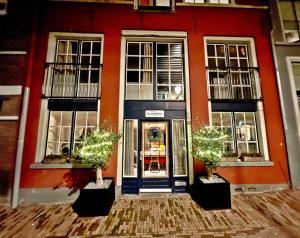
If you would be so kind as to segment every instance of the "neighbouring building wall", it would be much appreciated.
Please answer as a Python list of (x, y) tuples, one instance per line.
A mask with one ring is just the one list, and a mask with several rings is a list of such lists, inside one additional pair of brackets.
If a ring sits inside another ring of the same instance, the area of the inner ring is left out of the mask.
[(2, 108), (0, 105), (0, 149), (1, 153), (0, 166), (0, 202), (6, 203), (10, 203), (12, 189), (14, 169), (16, 156), (18, 137), (20, 117), (22, 102), (22, 87), (25, 83), (27, 64), (27, 60), (31, 37), (32, 29), (32, 18), (34, 6), (31, 1), (15, 1), (13, 0), (9, 2), (6, 15), (0, 16), (0, 30), (1, 34), (0, 41), (0, 93)]
[[(44, 66), (47, 55), (49, 32), (96, 33), (104, 34), (103, 57), (103, 67), (101, 75), (101, 97), (100, 118), (110, 118), (112, 124), (117, 128), (119, 115), (119, 97), (121, 30), (129, 30), (182, 31), (187, 32), (191, 104), (192, 119), (200, 116), (201, 121), (208, 122), (209, 115), (205, 58), (204, 36), (237, 37), (249, 37), (254, 39), (256, 56), (260, 72), (267, 141), (270, 163), (244, 166), (245, 165), (223, 167), (219, 171), (233, 184), (289, 184), (284, 135), (280, 111), (278, 92), (276, 84), (269, 33), (268, 10), (262, 9), (231, 8), (178, 6), (175, 13), (155, 13), (134, 11), (132, 5), (84, 3), (59, 3), (50, 2), (42, 4), (40, 17), (38, 21), (36, 48), (34, 65), (30, 98), (23, 159), (21, 185), (21, 189), (72, 187), (83, 175), (88, 176), (85, 169), (71, 169), (64, 167), (53, 169), (48, 169), (42, 166), (35, 166), (39, 161), (36, 157), (36, 150), (39, 145), (38, 135), (42, 88), (45, 70)], [(116, 152), (104, 174), (106, 176), (116, 177), (117, 171), (117, 154)], [(199, 172), (201, 166), (195, 162), (195, 173)]]
[[(293, 15), (294, 10), (290, 7), (293, 5), (286, 5), (284, 14), (280, 9), (280, 1), (276, 0), (277, 1), (270, 1), (271, 13), (273, 28), (272, 34), (274, 49), (274, 57), (276, 61), (278, 85), (281, 95), (281, 108), (283, 117), (288, 157), (289, 168), (292, 186), (295, 188), (300, 186), (300, 156), (299, 158), (300, 151), (299, 128), (300, 130), (299, 117), (299, 94), (296, 94), (298, 90), (296, 76), (293, 71), (292, 65), (295, 63), (300, 64), (300, 48), (299, 37), (300, 31), (298, 34), (298, 40), (289, 38), (289, 32), (293, 32), (297, 38), (297, 32), (296, 28), (290, 29), (288, 25), (285, 25), (284, 21), (286, 17), (290, 17), (291, 23), (297, 19)], [(291, 1), (285, 1), (285, 3), (291, 3)], [(300, 11), (298, 1), (298, 12)], [(298, 16), (298, 22), (299, 20), (299, 14)]]

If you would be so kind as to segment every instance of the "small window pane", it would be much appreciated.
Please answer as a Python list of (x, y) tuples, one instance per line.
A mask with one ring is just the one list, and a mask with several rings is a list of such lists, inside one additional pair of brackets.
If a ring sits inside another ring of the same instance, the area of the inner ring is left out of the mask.
[(225, 49), (223, 45), (217, 45), (216, 48), (217, 52), (217, 56), (220, 57), (224, 57), (225, 55)]
[(150, 43), (142, 43), (141, 46), (141, 55), (148, 56), (152, 56), (153, 53), (151, 52), (153, 51), (152, 44)]
[(158, 70), (165, 69), (169, 69), (169, 58), (167, 57), (158, 57), (157, 60), (157, 68)]
[(67, 142), (70, 141), (71, 127), (71, 126), (67, 127), (62, 127), (61, 130), (61, 136), (60, 140), (63, 142)]
[(92, 62), (91, 62), (93, 66), (99, 66), (100, 64), (100, 56), (92, 56)]
[(162, 55), (162, 56), (166, 55), (165, 56), (169, 55), (168, 44), (157, 44), (157, 55)]
[(216, 59), (212, 58), (209, 58), (208, 61), (208, 66), (211, 67), (216, 67)]
[(236, 59), (230, 59), (230, 66), (233, 67), (238, 67), (239, 65), (238, 64), (238, 60)]
[(245, 46), (238, 46), (239, 53), (239, 57), (247, 57), (247, 50)]
[(237, 51), (235, 46), (229, 46), (229, 56), (232, 57), (237, 57)]
[(98, 83), (99, 81), (99, 70), (92, 70), (91, 73), (91, 77), (90, 82), (93, 83)]
[(169, 84), (169, 72), (157, 72), (157, 78), (158, 84)]
[(180, 176), (187, 175), (187, 157), (186, 142), (186, 138), (185, 125), (184, 120), (173, 120), (173, 131), (172, 135), (173, 147), (174, 170), (174, 176)]
[(182, 70), (183, 65), (182, 62), (182, 58), (176, 58), (172, 57), (171, 59), (170, 57), (170, 68), (174, 70)]
[(137, 175), (137, 171), (138, 151), (138, 137), (137, 120), (125, 120), (124, 131), (124, 146), (124, 157), (123, 170), (124, 176), (129, 176), (136, 177)]
[(53, 155), (61, 155), (63, 148), (65, 152), (68, 149), (67, 154), (69, 150), (69, 145), (71, 134), (72, 112), (57, 112), (54, 111), (50, 112), (49, 122), (49, 126), (47, 142), (47, 146), (46, 155), (52, 154)]
[(245, 113), (246, 124), (249, 125), (254, 126), (255, 124), (255, 117), (254, 113), (250, 112), (252, 113)]
[(82, 54), (91, 54), (91, 42), (82, 42)]
[(141, 85), (140, 88), (140, 99), (153, 99), (153, 88), (152, 90), (153, 86), (151, 85)]
[(171, 72), (171, 84), (181, 84), (183, 83), (183, 79), (182, 72)]
[(249, 153), (258, 153), (257, 147), (257, 143), (249, 143)]
[(137, 85), (127, 85), (126, 90), (126, 98), (129, 99), (139, 99), (139, 86)]
[(226, 66), (225, 59), (221, 59), (223, 58), (220, 59), (220, 57), (217, 61), (218, 61), (218, 67), (221, 68), (225, 68)]
[(247, 148), (246, 143), (239, 143), (238, 146), (239, 154), (243, 153), (247, 153)]
[(139, 57), (128, 57), (127, 68), (130, 69), (139, 69)]
[(127, 71), (127, 83), (138, 83), (139, 81), (139, 71)]
[(139, 43), (128, 43), (128, 55), (139, 55)]
[(214, 45), (207, 45), (207, 52), (208, 56), (215, 56), (215, 49)]
[(157, 88), (158, 90), (157, 95), (157, 99), (160, 100), (168, 100), (169, 98), (169, 87), (167, 86), (158, 86)]
[(234, 144), (229, 142), (224, 142), (224, 148), (225, 146), (224, 151), (226, 153), (234, 153), (235, 149), (234, 148)]
[(72, 112), (62, 112), (62, 116), (61, 125), (64, 126), (69, 126), (71, 125), (72, 117)]
[(57, 54), (67, 54), (68, 50), (68, 41), (60, 40), (59, 40), (57, 44)]
[(142, 70), (141, 75), (141, 83), (148, 83), (146, 84), (152, 83), (152, 72), (145, 71), (143, 72)]
[(99, 54), (100, 56), (101, 48), (101, 42), (93, 42), (92, 54)]
[(222, 115), (223, 125), (226, 126), (231, 126), (231, 113), (223, 113)]
[(152, 58), (148, 57), (142, 57), (141, 60), (141, 69), (148, 70), (152, 70)]
[(212, 125), (215, 126), (221, 126), (221, 117), (220, 113), (211, 112), (213, 113), (211, 113), (212, 117)]
[(241, 59), (240, 62), (240, 67), (245, 68), (249, 67), (248, 66), (248, 60), (246, 59)]
[(171, 98), (169, 99), (174, 100), (183, 100), (183, 87), (180, 85), (176, 85), (178, 86), (171, 86)]
[(182, 44), (170, 44), (170, 55), (173, 56), (181, 57), (182, 51)]
[(90, 56), (82, 56), (81, 59), (81, 64), (86, 65), (90, 64), (91, 63), (90, 59), (91, 61), (90, 57), (91, 58)]
[(80, 73), (80, 83), (88, 83), (89, 75), (89, 71), (87, 70), (81, 70)]

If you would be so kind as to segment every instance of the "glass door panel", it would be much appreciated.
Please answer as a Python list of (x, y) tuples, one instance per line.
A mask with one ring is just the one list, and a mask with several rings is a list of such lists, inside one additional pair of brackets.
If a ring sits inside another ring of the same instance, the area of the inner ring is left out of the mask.
[(141, 148), (142, 170), (142, 177), (147, 178), (152, 178), (169, 177), (169, 165), (168, 142), (168, 126), (167, 122), (142, 122), (142, 144)]

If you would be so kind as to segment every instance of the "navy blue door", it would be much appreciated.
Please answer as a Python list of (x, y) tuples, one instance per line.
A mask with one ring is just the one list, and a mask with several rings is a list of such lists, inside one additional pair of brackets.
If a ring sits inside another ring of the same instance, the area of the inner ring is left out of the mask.
[(139, 188), (151, 188), (155, 189), (164, 188), (171, 188), (170, 177), (171, 179), (171, 167), (170, 140), (169, 121), (141, 121), (140, 124), (139, 149), (139, 171), (138, 175), (139, 179)]

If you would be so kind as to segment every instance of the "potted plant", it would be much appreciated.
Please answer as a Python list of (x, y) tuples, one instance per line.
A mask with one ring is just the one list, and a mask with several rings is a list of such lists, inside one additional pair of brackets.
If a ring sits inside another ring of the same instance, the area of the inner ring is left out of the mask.
[(213, 173), (213, 170), (220, 166), (222, 160), (224, 147), (223, 143), (227, 136), (219, 129), (215, 127), (203, 126), (203, 125), (198, 128), (192, 131), (192, 135), (193, 157), (203, 163), (207, 170), (207, 177), (202, 176), (196, 177), (193, 192), (193, 196), (198, 203), (205, 209), (220, 209), (231, 208), (231, 204), (230, 185), (228, 181), (223, 178), (219, 175)]
[(98, 128), (87, 135), (81, 142), (81, 146), (75, 149), (75, 153), (81, 158), (81, 163), (85, 164), (96, 169), (96, 183), (90, 182), (85, 188), (80, 190), (80, 195), (76, 202), (73, 205), (74, 210), (78, 213), (79, 216), (92, 216), (107, 215), (115, 199), (115, 188), (112, 180), (103, 180), (103, 170), (106, 166), (113, 152), (115, 145), (120, 137), (120, 135), (108, 126), (107, 122), (103, 122)]

